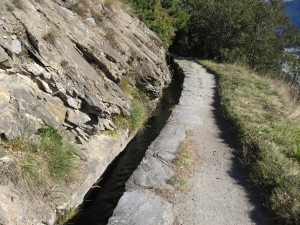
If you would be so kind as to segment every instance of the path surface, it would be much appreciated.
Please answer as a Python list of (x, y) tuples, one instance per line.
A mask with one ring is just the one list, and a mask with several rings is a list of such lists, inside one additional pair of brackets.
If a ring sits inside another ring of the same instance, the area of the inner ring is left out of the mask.
[[(218, 109), (216, 101), (216, 84), (214, 75), (207, 73), (204, 68), (192, 60), (176, 59), (177, 64), (181, 67), (185, 75), (182, 92), (179, 103), (173, 110), (169, 120), (157, 138), (149, 147), (143, 160), (131, 176), (126, 185), (126, 191), (119, 201), (118, 205), (109, 221), (109, 224), (144, 225), (170, 224), (191, 225), (248, 225), (252, 224), (263, 225), (268, 224), (262, 213), (257, 200), (246, 187), (246, 183), (234, 153), (235, 151), (230, 144), (232, 138), (226, 128)], [(171, 204), (153, 190), (173, 189), (167, 182), (174, 175), (173, 166), (169, 163), (175, 156), (179, 143), (188, 138), (196, 145), (197, 161), (197, 167), (190, 175), (188, 179), (191, 189), (187, 192), (177, 192)]]
[(236, 224), (240, 225), (253, 224), (267, 224), (266, 220), (262, 214), (255, 206), (257, 203), (253, 202), (253, 197), (249, 195), (249, 190), (246, 189), (245, 181), (240, 171), (234, 155), (234, 151), (230, 146), (230, 137), (224, 126), (224, 122), (219, 114), (216, 105), (215, 93), (216, 83), (214, 75), (207, 73), (203, 67), (195, 62), (183, 60), (176, 60), (185, 73), (184, 89), (178, 106), (175, 111), (186, 111), (195, 115), (202, 121), (202, 124), (185, 123), (185, 128), (192, 131), (193, 135), (188, 135), (188, 138), (197, 145), (196, 150), (199, 157), (198, 161), (199, 165), (189, 178), (189, 182), (192, 188), (188, 193), (181, 193), (175, 197), (175, 216), (179, 224), (196, 225), (206, 225), (210, 224), (215, 225), (231, 225)]

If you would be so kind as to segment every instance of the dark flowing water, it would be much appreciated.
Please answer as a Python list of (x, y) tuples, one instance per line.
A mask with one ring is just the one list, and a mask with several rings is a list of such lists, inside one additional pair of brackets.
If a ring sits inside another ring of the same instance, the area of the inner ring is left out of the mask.
[(111, 216), (118, 202), (125, 190), (125, 183), (140, 163), (148, 147), (157, 137), (164, 126), (171, 113), (171, 108), (178, 103), (181, 92), (182, 76), (177, 71), (172, 82), (167, 89), (164, 90), (164, 97), (160, 104), (158, 105), (154, 116), (150, 118), (143, 132), (135, 137), (127, 146), (125, 150), (113, 161), (102, 176), (100, 181), (98, 184), (101, 188), (92, 188), (85, 197), (84, 202), (80, 207), (80, 211), (73, 219), (68, 222), (68, 224), (81, 225), (101, 225), (107, 224), (108, 220)]

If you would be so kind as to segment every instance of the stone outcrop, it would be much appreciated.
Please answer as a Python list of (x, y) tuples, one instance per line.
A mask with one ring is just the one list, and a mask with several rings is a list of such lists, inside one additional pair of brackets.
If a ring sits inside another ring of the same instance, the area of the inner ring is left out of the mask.
[[(45, 125), (49, 125), (58, 129), (70, 140), (76, 140), (79, 144), (76, 153), (82, 161), (83, 165), (76, 184), (72, 184), (66, 192), (66, 196), (58, 202), (54, 201), (48, 204), (27, 207), (23, 202), (26, 197), (12, 186), (0, 186), (6, 192), (0, 192), (0, 223), (9, 224), (52, 224), (55, 216), (55, 210), (76, 206), (81, 202), (85, 193), (100, 176), (107, 166), (124, 147), (130, 139), (128, 130), (121, 131), (117, 137), (110, 137), (103, 135), (103, 131), (110, 129), (119, 129), (113, 124), (112, 117), (116, 115), (129, 116), (131, 104), (130, 100), (118, 85), (122, 79), (127, 78), (137, 87), (142, 87), (153, 101), (157, 100), (164, 85), (170, 81), (170, 74), (164, 58), (164, 50), (161, 42), (156, 35), (135, 17), (126, 11), (126, 6), (114, 1), (108, 6), (104, 5), (104, 0), (85, 0), (78, 4), (73, 0), (21, 0), (15, 5), (9, 0), (3, 0), (0, 5), (0, 111), (1, 115), (0, 126), (0, 134), (2, 139), (13, 139), (24, 135), (29, 137)], [(10, 163), (1, 158), (0, 163), (4, 164)], [(10, 196), (17, 195), (16, 199)]]

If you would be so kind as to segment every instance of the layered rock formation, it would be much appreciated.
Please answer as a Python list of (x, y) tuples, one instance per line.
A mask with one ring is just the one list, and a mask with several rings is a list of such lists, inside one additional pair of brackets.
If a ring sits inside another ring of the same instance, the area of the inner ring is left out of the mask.
[[(86, 0), (79, 3), (69, 0), (23, 0), (17, 1), (3, 0), (0, 5), (0, 111), (1, 115), (0, 126), (1, 139), (12, 139), (24, 135), (29, 136), (45, 125), (49, 125), (58, 129), (67, 137), (80, 143), (76, 153), (84, 162), (76, 184), (72, 184), (66, 192), (66, 196), (58, 202), (54, 200), (42, 204), (43, 208), (37, 205), (28, 207), (22, 202), (27, 197), (10, 184), (0, 187), (4, 191), (0, 193), (0, 223), (7, 224), (53, 224), (56, 208), (68, 208), (78, 205), (89, 188), (100, 176), (107, 166), (124, 147), (129, 140), (128, 131), (121, 132), (115, 137), (110, 137), (103, 135), (103, 131), (110, 129), (119, 129), (112, 123), (112, 116), (116, 115), (129, 116), (131, 104), (130, 100), (117, 85), (123, 78), (129, 78), (132, 83), (138, 87), (142, 87), (153, 101), (157, 100), (164, 85), (170, 81), (170, 74), (164, 58), (164, 50), (161, 42), (156, 35), (135, 17), (126, 11), (126, 6), (116, 1), (109, 1), (110, 5), (105, 5), (103, 0)], [(0, 158), (0, 165), (10, 162)]]

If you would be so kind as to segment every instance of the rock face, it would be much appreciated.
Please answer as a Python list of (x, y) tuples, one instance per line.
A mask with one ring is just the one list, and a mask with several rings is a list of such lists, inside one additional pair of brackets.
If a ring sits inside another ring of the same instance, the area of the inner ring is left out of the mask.
[[(22, 0), (17, 5), (13, 5), (10, 0), (3, 0), (0, 5), (0, 109), (1, 116), (0, 125), (0, 138), (11, 139), (26, 135), (30, 136), (43, 126), (50, 125), (62, 131), (67, 137), (80, 143), (80, 148), (77, 153), (83, 163), (77, 183), (71, 185), (70, 190), (63, 201), (43, 205), (43, 213), (33, 207), (27, 207), (22, 204), (22, 194), (14, 201), (10, 201), (10, 195), (4, 193), (17, 192), (7, 186), (0, 186), (5, 192), (0, 192), (0, 216), (6, 224), (52, 224), (54, 220), (55, 210), (72, 207), (78, 205), (86, 192), (100, 176), (107, 166), (124, 147), (129, 140), (128, 131), (121, 132), (114, 138), (103, 135), (103, 131), (116, 128), (112, 121), (112, 117), (116, 115), (126, 116), (130, 114), (130, 100), (117, 85), (122, 79), (127, 78), (138, 87), (142, 87), (153, 101), (158, 98), (164, 85), (170, 81), (170, 74), (164, 58), (164, 50), (161, 42), (156, 35), (135, 17), (126, 12), (126, 7), (117, 2), (112, 3), (108, 6), (104, 5), (104, 0), (84, 1), (77, 2), (72, 0), (63, 1), (59, 0)], [(36, 208), (41, 208), (38, 204)]]

